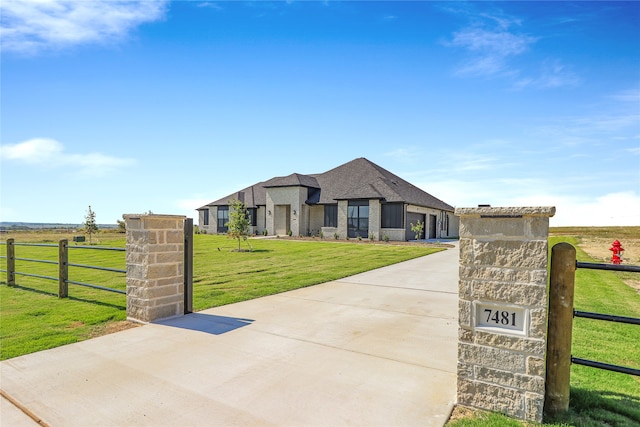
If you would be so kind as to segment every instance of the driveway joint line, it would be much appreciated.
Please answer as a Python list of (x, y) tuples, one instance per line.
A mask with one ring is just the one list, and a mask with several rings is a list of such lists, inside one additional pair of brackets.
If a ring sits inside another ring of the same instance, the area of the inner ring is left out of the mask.
[(276, 336), (282, 338), (320, 346), (333, 349), (362, 355), (395, 362), (402, 364), (414, 366), (427, 369), (432, 369), (441, 372), (455, 375), (456, 372), (435, 367), (411, 362), (405, 361), (373, 354), (331, 345), (301, 338), (293, 337), (263, 330), (255, 329), (251, 329), (255, 332)]

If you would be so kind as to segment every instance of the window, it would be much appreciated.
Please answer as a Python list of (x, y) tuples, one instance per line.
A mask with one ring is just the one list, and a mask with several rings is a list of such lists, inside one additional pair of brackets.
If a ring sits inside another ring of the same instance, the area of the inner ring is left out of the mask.
[(203, 224), (204, 226), (208, 226), (209, 224), (209, 209), (204, 209), (202, 210), (203, 214)]
[(324, 227), (338, 227), (338, 205), (324, 205)]
[(387, 203), (381, 205), (381, 228), (404, 228), (403, 224), (404, 210), (404, 205), (401, 203)]
[(369, 204), (368, 200), (353, 200), (348, 202), (348, 237), (368, 237), (369, 211)]
[(226, 232), (228, 231), (228, 227), (227, 225), (229, 221), (229, 206), (218, 206), (217, 229), (218, 232)]
[(257, 226), (257, 208), (248, 208), (247, 210), (249, 217), (249, 221), (251, 226)]

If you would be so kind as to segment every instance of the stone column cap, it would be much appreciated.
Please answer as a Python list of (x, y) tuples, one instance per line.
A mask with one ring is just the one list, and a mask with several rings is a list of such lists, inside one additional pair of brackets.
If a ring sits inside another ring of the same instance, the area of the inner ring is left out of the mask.
[(186, 217), (185, 215), (181, 215), (161, 214), (123, 214), (122, 216), (124, 220), (129, 219), (139, 219), (145, 217), (153, 218), (172, 219), (185, 219)]
[(456, 208), (454, 215), (462, 217), (475, 217), (480, 218), (484, 217), (489, 218), (509, 218), (532, 217), (551, 217), (555, 215), (556, 208), (552, 206), (524, 207), (498, 207), (482, 206), (484, 207), (464, 208)]

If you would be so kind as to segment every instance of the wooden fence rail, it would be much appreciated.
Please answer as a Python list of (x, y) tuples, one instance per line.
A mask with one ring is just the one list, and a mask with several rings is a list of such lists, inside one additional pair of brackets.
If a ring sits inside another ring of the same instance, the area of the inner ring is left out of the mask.
[(606, 314), (579, 311), (574, 309), (574, 296), (575, 274), (577, 268), (583, 268), (614, 271), (640, 272), (640, 266), (600, 264), (577, 262), (575, 248), (567, 243), (558, 243), (552, 249), (550, 276), (546, 378), (546, 387), (544, 411), (547, 415), (553, 416), (568, 410), (570, 394), (570, 369), (571, 363), (633, 375), (640, 376), (640, 370), (632, 368), (608, 364), (600, 362), (573, 357), (571, 353), (573, 321), (574, 316), (636, 325), (640, 325), (640, 319)]
[[(69, 267), (87, 268), (126, 274), (126, 270), (97, 266), (69, 263), (69, 248), (78, 249), (106, 250), (113, 251), (120, 251), (124, 252), (125, 248), (119, 248), (91, 246), (69, 246), (67, 238), (60, 240), (58, 244), (22, 243), (17, 243), (11, 238), (6, 240), (6, 257), (0, 257), (1, 258), (6, 258), (6, 270), (1, 270), (7, 272), (7, 285), (12, 286), (16, 286), (15, 275), (20, 275), (58, 281), (58, 298), (64, 298), (68, 297), (68, 285), (73, 284), (126, 295), (126, 291), (100, 286), (95, 284), (85, 283), (77, 281), (69, 280)], [(27, 246), (58, 247), (58, 260), (56, 261), (33, 259), (16, 257), (15, 246)], [(41, 263), (56, 264), (59, 266), (58, 271), (58, 277), (54, 277), (16, 271), (15, 260), (20, 261)]]

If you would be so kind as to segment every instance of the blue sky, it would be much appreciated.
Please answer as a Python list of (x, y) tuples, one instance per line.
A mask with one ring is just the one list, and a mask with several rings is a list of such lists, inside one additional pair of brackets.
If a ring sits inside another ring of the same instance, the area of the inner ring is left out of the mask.
[(320, 173), (358, 157), (365, 157), (454, 206), (557, 206), (551, 225), (640, 225), (640, 2), (372, 2), (38, 1), (2, 0), (1, 39), (0, 221), (81, 223), (90, 204), (100, 223), (114, 223), (125, 213), (151, 212), (195, 216), (197, 207), (260, 181), (293, 173)]

